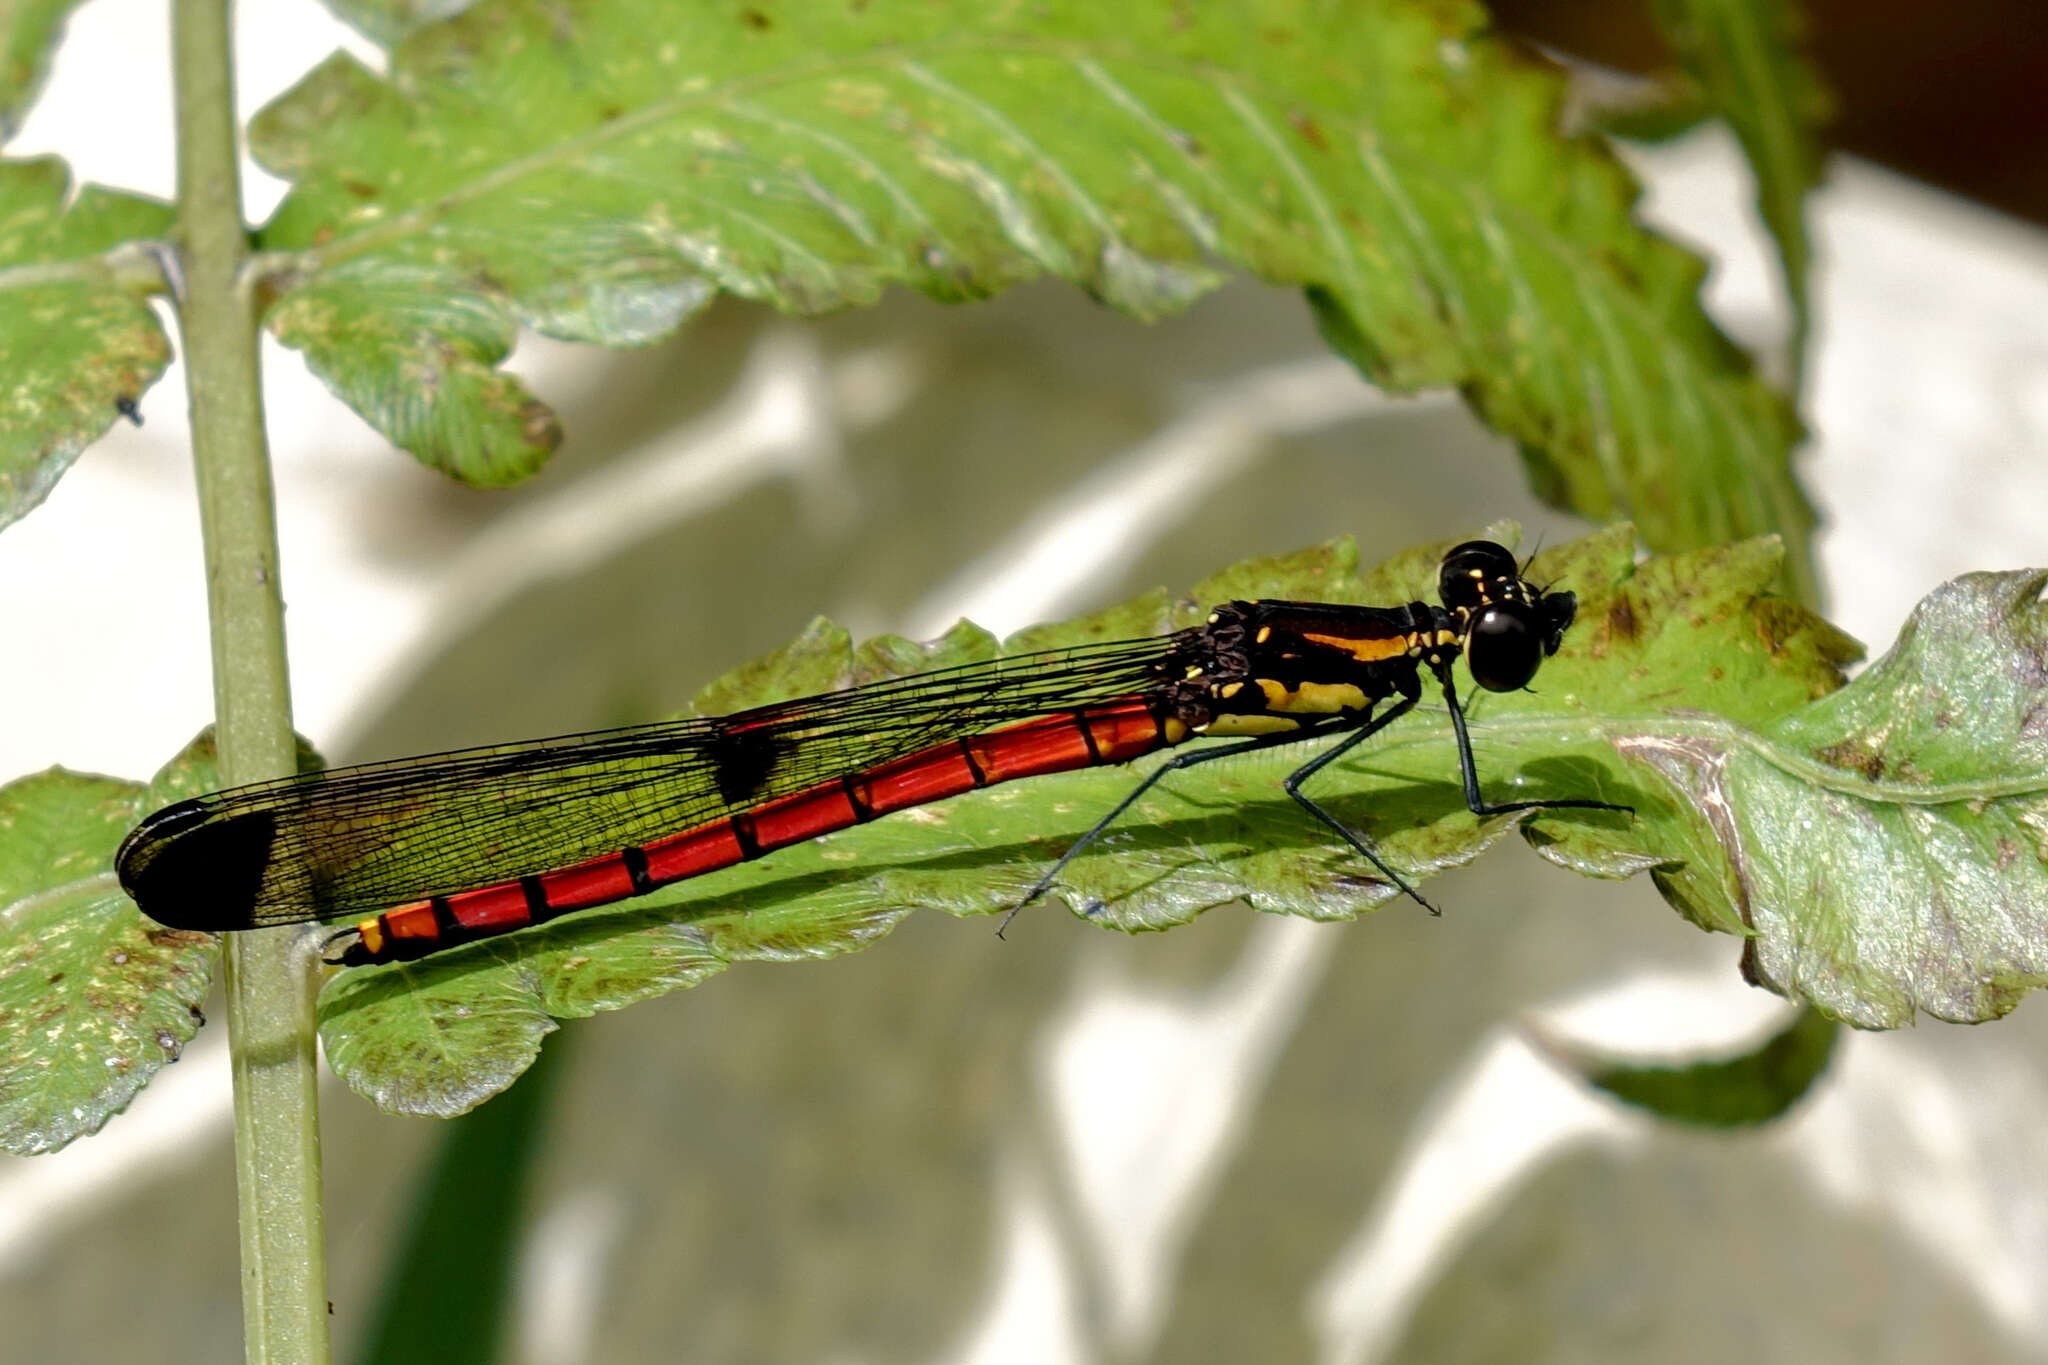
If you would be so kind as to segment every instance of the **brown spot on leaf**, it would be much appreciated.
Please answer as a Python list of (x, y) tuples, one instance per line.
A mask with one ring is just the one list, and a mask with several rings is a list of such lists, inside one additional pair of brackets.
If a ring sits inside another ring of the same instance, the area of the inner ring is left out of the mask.
[(1882, 779), (1887, 766), (1882, 755), (1859, 740), (1849, 739), (1816, 751), (1816, 757), (1831, 766), (1861, 773), (1867, 780), (1876, 781)]
[(373, 199), (380, 196), (381, 188), (374, 184), (356, 179), (347, 179), (342, 182), (342, 186), (347, 193), (360, 199)]
[(740, 16), (743, 23), (749, 28), (759, 32), (765, 32), (773, 27), (773, 21), (770, 16), (760, 10), (748, 8), (742, 11)]
[(551, 451), (558, 446), (562, 438), (561, 428), (554, 412), (539, 400), (529, 400), (521, 406), (520, 417), (522, 434), (531, 447)]
[(2048, 688), (2048, 654), (2038, 650), (2022, 650), (2016, 651), (2014, 658), (2014, 677), (2026, 687), (2036, 690)]
[(1607, 636), (1611, 639), (1631, 642), (1639, 638), (1641, 627), (1630, 600), (1626, 595), (1617, 595), (1605, 614), (1603, 625)]
[(1326, 152), (1330, 150), (1328, 141), (1323, 131), (1317, 123), (1306, 115), (1297, 111), (1291, 111), (1287, 116), (1289, 124), (1308, 142), (1319, 151)]
[(1633, 262), (1611, 249), (1599, 249), (1593, 253), (1597, 261), (1632, 293), (1639, 292), (1643, 287), (1642, 275)]

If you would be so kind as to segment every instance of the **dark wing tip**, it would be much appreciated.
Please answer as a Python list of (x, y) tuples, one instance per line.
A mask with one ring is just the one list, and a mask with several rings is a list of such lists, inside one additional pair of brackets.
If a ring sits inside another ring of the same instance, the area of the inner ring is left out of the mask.
[(170, 928), (213, 932), (254, 927), (257, 922), (257, 901), (275, 835), (275, 820), (267, 810), (220, 815), (204, 799), (176, 803), (149, 816), (125, 839), (115, 858), (122, 888), (150, 918)]

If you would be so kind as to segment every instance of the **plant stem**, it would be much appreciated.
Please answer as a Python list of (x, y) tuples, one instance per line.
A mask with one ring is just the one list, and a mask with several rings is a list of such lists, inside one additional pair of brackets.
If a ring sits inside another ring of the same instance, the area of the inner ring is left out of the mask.
[[(182, 249), (186, 291), (180, 310), (208, 579), (218, 740), (224, 781), (238, 783), (289, 774), (294, 764), (272, 491), (262, 419), (255, 299), (242, 274), (248, 246), (241, 213), (228, 0), (174, 0), (173, 28)], [(329, 1359), (316, 1090), (313, 1001), (318, 967), (295, 931), (275, 930), (229, 936), (225, 980), (233, 1068), (246, 1358), (261, 1365), (316, 1365)]]

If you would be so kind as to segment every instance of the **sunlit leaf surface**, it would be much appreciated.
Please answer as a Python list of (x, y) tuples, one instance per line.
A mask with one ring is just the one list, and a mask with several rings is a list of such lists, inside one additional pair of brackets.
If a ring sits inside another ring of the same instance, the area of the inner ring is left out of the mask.
[(976, 299), (1038, 275), (1066, 279), (1134, 318), (1182, 310), (1232, 271), (1306, 289), (1327, 338), (1376, 382), (1395, 390), (1458, 385), (1488, 421), (1521, 442), (1543, 493), (1598, 520), (1627, 509), (1653, 545), (1674, 549), (1774, 530), (1790, 538), (1794, 581), (1803, 581), (1808, 510), (1787, 466), (1798, 423), (1697, 307), (1700, 263), (1632, 223), (1633, 183), (1598, 142), (1557, 134), (1558, 76), (1487, 34), (1478, 7), (1390, 1), (1336, 7), (1281, 0), (1229, 6), (1055, 4), (934, 8), (901, 0), (721, 7), (648, 0), (558, 4), (506, 0), (416, 32), (395, 49), (388, 77), (337, 55), (255, 120), (252, 150), (295, 187), (260, 237), (283, 288), (269, 325), (394, 442), (469, 482), (501, 485), (529, 474), (560, 438), (552, 413), (497, 368), (520, 325), (613, 346), (666, 337), (720, 290), (804, 315), (868, 303), (894, 283), (946, 300)]
[(133, 244), (168, 232), (173, 214), (163, 203), (88, 185), (72, 193), (67, 170), (57, 159), (0, 163), (0, 528), (40, 503), (80, 451), (121, 417), (122, 403), (132, 403), (162, 374), (171, 349), (147, 297), (161, 281), (155, 267)]
[(52, 1150), (98, 1128), (122, 1109), (161, 1067), (175, 1060), (201, 1023), (199, 1012), (218, 952), (215, 936), (164, 929), (141, 916), (117, 885), (111, 867), (113, 848), (145, 811), (209, 788), (217, 782), (209, 748), (195, 745), (148, 785), (52, 769), (0, 787), (0, 1037), (9, 1041), (0, 1052), (0, 1149), (21, 1154)]

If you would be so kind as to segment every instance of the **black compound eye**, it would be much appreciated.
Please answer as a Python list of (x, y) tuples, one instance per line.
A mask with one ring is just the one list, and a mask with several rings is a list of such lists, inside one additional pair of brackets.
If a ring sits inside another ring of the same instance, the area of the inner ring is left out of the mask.
[(1512, 554), (1503, 547), (1491, 541), (1469, 541), (1456, 546), (1445, 555), (1440, 565), (1439, 599), (1446, 608), (1476, 608), (1487, 597), (1493, 585), (1518, 576), (1518, 566)]
[(1544, 654), (1544, 640), (1528, 609), (1517, 604), (1484, 608), (1474, 619), (1466, 639), (1465, 654), (1474, 682), (1487, 690), (1503, 692), (1521, 689), (1532, 679)]
[(1543, 595), (1538, 605), (1543, 619), (1544, 651), (1547, 656), (1556, 653), (1562, 642), (1562, 637), (1574, 619), (1576, 606), (1576, 595), (1568, 591), (1559, 591)]

